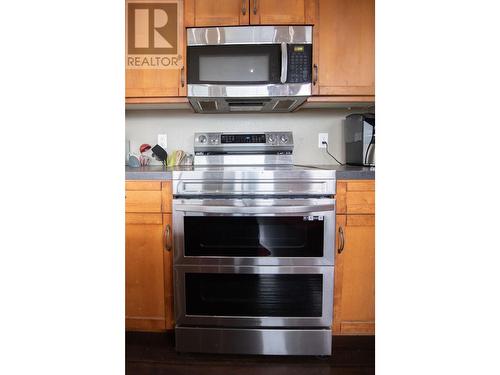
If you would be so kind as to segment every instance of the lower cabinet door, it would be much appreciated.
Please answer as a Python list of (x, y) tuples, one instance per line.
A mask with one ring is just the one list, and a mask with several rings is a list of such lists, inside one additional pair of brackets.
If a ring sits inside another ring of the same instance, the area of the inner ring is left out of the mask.
[(126, 267), (125, 271), (126, 287), (126, 330), (147, 331), (160, 331), (166, 329), (166, 311), (164, 258), (165, 248), (165, 227), (162, 214), (143, 213), (126, 213)]
[(343, 334), (350, 335), (367, 334), (371, 335), (375, 333), (375, 215), (337, 215), (337, 243), (335, 259), (334, 305), (333, 328), (334, 334)]

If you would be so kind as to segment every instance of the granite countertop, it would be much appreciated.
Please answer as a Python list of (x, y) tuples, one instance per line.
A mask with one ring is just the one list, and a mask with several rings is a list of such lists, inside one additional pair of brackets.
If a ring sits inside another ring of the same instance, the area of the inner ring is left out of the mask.
[[(150, 166), (135, 168), (125, 166), (125, 180), (168, 180), (172, 179), (172, 171), (177, 170), (181, 171), (186, 170), (190, 170), (194, 167), (188, 166), (170, 167), (166, 167), (160, 165)], [(331, 170), (335, 170), (337, 180), (366, 179), (375, 179), (375, 168), (373, 167), (350, 166), (330, 165), (297, 165), (305, 167)]]

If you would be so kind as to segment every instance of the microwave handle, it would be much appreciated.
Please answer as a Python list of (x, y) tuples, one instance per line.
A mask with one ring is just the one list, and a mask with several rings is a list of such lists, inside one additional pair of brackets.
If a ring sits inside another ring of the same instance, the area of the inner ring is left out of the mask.
[(176, 205), (175, 210), (178, 211), (202, 213), (231, 214), (282, 214), (305, 213), (329, 211), (333, 211), (336, 205), (332, 204), (316, 205), (292, 206), (254, 206), (246, 207), (224, 206), (214, 206), (192, 205), (188, 204), (186, 205)]
[(283, 42), (281, 44), (281, 75), (280, 82), (284, 84), (287, 80), (287, 68), (288, 64), (287, 43)]

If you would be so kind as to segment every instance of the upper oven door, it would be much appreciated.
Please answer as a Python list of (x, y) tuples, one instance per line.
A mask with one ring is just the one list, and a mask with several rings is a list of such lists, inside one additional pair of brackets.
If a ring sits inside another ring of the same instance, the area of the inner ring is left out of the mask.
[(306, 199), (281, 199), (173, 199), (174, 250), (175, 265), (312, 265), (334, 265), (335, 224), (335, 200), (328, 198)]

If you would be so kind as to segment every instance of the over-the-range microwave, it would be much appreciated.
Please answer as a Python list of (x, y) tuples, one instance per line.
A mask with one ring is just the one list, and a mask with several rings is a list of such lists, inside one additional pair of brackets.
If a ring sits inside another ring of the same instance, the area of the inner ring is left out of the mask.
[(286, 112), (293, 111), (311, 95), (312, 85), (312, 26), (246, 26), (236, 27), (187, 28), (187, 95), (195, 111), (204, 113), (227, 112)]

